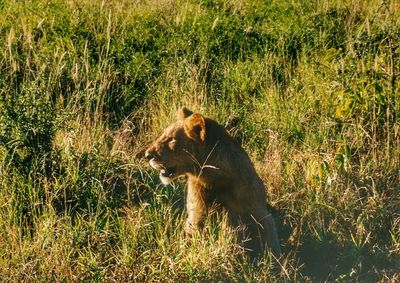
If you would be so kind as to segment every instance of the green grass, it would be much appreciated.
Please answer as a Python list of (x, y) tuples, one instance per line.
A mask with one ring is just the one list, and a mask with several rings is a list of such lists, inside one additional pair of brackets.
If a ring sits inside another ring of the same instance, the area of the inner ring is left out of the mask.
[[(4, 282), (43, 281), (89, 282), (128, 281), (197, 282), (368, 281), (394, 281), (400, 279), (400, 7), (397, 1), (282, 1), (191, 0), (105, 1), (5, 1), (0, 1), (0, 278)], [(239, 257), (222, 213), (208, 219), (205, 234), (186, 240), (183, 234), (185, 187), (184, 181), (164, 188), (156, 175), (139, 157), (144, 148), (172, 121), (181, 105), (201, 112), (227, 126), (247, 151), (268, 188), (270, 202), (274, 207), (284, 254), (281, 271), (276, 271), (267, 256), (254, 266)]]

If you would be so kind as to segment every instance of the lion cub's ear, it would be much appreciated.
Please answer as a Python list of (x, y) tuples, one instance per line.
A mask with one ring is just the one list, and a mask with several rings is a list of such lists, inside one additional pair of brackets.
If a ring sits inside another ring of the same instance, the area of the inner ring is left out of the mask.
[(179, 120), (182, 120), (188, 117), (193, 114), (193, 112), (187, 108), (186, 107), (182, 107), (178, 112), (178, 116), (177, 114)]
[(194, 113), (184, 121), (184, 129), (187, 136), (192, 139), (198, 142), (202, 143), (205, 141), (206, 135), (206, 128), (205, 121), (204, 117), (200, 114), (198, 113)]

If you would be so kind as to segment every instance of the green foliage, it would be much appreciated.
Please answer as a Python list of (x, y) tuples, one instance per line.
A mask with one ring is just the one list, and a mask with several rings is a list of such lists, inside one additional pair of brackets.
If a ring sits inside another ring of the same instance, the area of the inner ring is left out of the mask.
[(28, 176), (30, 172), (40, 170), (44, 174), (48, 165), (51, 161), (49, 157), (52, 153), (55, 128), (55, 112), (52, 105), (44, 95), (36, 92), (35, 90), (26, 89), (21, 91), (21, 93), (5, 93), (0, 101), (1, 105), (0, 116), (0, 149), (5, 153), (4, 163), (8, 166), (14, 167), (23, 175)]

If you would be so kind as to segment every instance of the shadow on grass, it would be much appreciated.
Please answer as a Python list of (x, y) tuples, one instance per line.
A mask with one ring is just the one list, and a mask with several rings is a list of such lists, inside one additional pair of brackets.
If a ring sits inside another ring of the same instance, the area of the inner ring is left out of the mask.
[(279, 227), (281, 240), (284, 245), (283, 251), (286, 255), (290, 252), (294, 252), (296, 259), (301, 266), (301, 274), (317, 282), (328, 282), (337, 280), (342, 281), (353, 280), (357, 281), (361, 280), (364, 282), (376, 282), (382, 274), (386, 274), (391, 278), (398, 270), (395, 262), (388, 259), (383, 252), (374, 252), (372, 247), (365, 247), (359, 248), (352, 243), (350, 235), (348, 241), (343, 242), (339, 242), (333, 234), (325, 234), (320, 238), (316, 238), (310, 235), (304, 235), (300, 237), (300, 241), (295, 245), (288, 244), (288, 239), (292, 229), (288, 225), (283, 225), (280, 218), (276, 217)]

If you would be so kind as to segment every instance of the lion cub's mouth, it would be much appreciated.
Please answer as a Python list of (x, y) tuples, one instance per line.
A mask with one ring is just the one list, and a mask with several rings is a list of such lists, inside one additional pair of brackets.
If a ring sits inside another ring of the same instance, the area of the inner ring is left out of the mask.
[(176, 174), (176, 167), (172, 167), (168, 168), (160, 170), (160, 175), (164, 176), (162, 177), (170, 178), (174, 177)]
[(164, 185), (168, 185), (172, 183), (176, 176), (176, 167), (171, 167), (169, 168), (168, 168), (160, 170), (160, 172), (159, 176), (161, 181)]
[(154, 158), (150, 160), (150, 163), (151, 167), (152, 167), (160, 172), (159, 176), (162, 183), (166, 185), (171, 184), (174, 179), (176, 176), (177, 172), (177, 168), (175, 167), (166, 167), (162, 164), (158, 162), (154, 159)]

